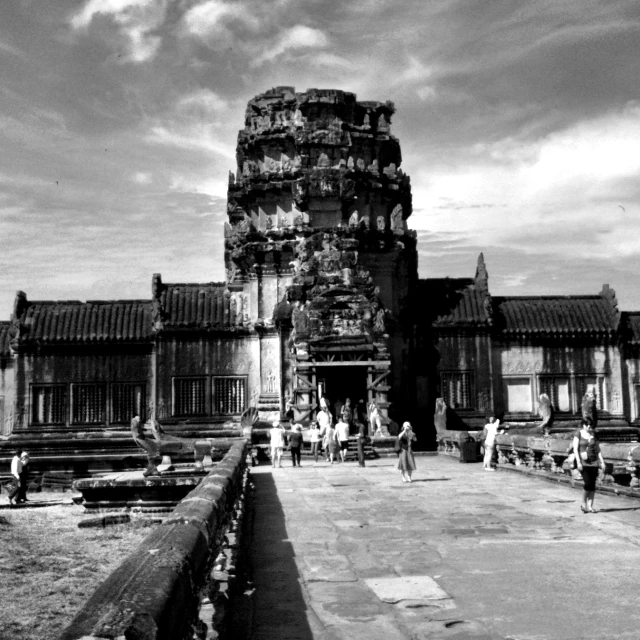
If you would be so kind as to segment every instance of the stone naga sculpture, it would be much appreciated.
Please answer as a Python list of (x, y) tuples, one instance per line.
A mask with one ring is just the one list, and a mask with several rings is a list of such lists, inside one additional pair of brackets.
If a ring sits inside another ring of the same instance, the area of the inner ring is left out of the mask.
[(583, 395), (582, 406), (582, 415), (583, 419), (589, 418), (592, 420), (594, 427), (596, 427), (598, 418), (597, 405), (596, 398), (594, 393), (592, 389), (590, 389)]
[(537, 426), (542, 428), (544, 435), (548, 435), (552, 426), (554, 417), (554, 410), (548, 395), (544, 393), (539, 395), (538, 413), (541, 419), (541, 423)]

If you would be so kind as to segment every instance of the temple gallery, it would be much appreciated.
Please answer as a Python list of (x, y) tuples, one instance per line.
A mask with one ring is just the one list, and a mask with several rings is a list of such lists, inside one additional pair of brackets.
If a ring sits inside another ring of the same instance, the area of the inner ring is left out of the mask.
[(402, 167), (400, 143), (390, 130), (395, 108), (392, 102), (358, 101), (354, 93), (280, 86), (250, 99), (237, 143), (237, 165), (229, 177), (224, 243), (225, 282), (175, 283), (150, 273), (150, 297), (139, 300), (49, 301), (29, 299), (28, 293), (18, 291), (10, 320), (0, 323), (0, 424), (3, 460), (15, 442), (24, 442), (36, 453), (55, 449), (60, 455), (118, 457), (116, 432), (127, 429), (133, 416), (158, 421), (167, 432), (209, 434), (239, 423), (242, 412), (252, 405), (264, 422), (289, 414), (305, 425), (317, 415), (321, 402), (376, 405), (384, 436), (393, 422), (412, 421), (422, 447), (435, 446), (434, 411), (437, 397), (446, 403), (452, 428), (481, 428), (488, 414), (500, 415), (505, 423), (535, 424), (542, 393), (553, 407), (556, 425), (575, 423), (586, 390), (594, 394), (601, 427), (623, 435), (637, 423), (640, 411), (640, 312), (619, 312), (614, 291), (607, 285), (583, 295), (492, 297), (487, 267), (482, 253), (466, 278), (418, 278), (417, 236), (409, 224), (412, 211), (411, 182)]

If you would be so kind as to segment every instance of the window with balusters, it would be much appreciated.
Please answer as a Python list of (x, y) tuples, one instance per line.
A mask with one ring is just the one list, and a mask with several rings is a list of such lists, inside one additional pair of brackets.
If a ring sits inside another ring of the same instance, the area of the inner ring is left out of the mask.
[(197, 416), (206, 415), (206, 377), (192, 377), (188, 378), (174, 378), (174, 415), (181, 416)]
[(72, 422), (88, 424), (94, 423), (101, 423), (105, 421), (106, 400), (106, 389), (104, 384), (73, 384), (71, 389), (72, 397)]
[(35, 385), (31, 387), (32, 399), (32, 411), (31, 422), (36, 425), (55, 424), (65, 424), (67, 416), (67, 389), (66, 385)]
[(448, 406), (454, 409), (474, 409), (473, 376), (472, 372), (464, 371), (456, 371), (454, 372), (441, 372), (441, 388), (442, 396)]
[(225, 415), (238, 415), (242, 413), (246, 407), (246, 378), (237, 376), (214, 376), (212, 382), (212, 391), (213, 413)]
[(145, 411), (145, 385), (141, 383), (113, 383), (111, 386), (111, 421), (115, 423), (128, 423), (136, 415), (140, 416), (142, 421), (146, 420)]
[(596, 406), (599, 411), (608, 411), (607, 392), (607, 387), (605, 375), (590, 375), (588, 376), (576, 376), (576, 386), (578, 410), (580, 410), (582, 400), (586, 392), (590, 390), (594, 393), (596, 400)]
[(568, 376), (539, 376), (539, 393), (545, 393), (549, 398), (554, 409), (559, 412), (570, 412), (572, 409), (571, 403), (570, 380)]

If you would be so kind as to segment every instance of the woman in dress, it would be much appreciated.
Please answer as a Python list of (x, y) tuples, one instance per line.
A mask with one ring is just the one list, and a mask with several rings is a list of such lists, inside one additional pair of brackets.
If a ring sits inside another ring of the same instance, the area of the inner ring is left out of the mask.
[(573, 450), (578, 470), (581, 472), (583, 480), (583, 495), (581, 509), (584, 513), (595, 513), (593, 506), (598, 472), (599, 468), (604, 468), (605, 464), (600, 449), (599, 443), (595, 435), (595, 428), (591, 418), (583, 418), (581, 428), (574, 436), (573, 441)]
[(401, 471), (402, 482), (412, 482), (411, 474), (416, 468), (414, 456), (412, 450), (412, 442), (416, 440), (416, 437), (409, 422), (404, 422), (402, 431), (398, 437), (399, 449), (398, 469)]

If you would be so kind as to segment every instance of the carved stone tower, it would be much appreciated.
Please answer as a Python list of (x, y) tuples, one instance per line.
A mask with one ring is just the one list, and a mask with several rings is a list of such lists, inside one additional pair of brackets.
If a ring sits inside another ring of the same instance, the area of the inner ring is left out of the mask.
[(400, 169), (401, 157), (399, 141), (389, 133), (394, 103), (358, 102), (354, 94), (337, 90), (310, 90), (297, 94), (292, 87), (277, 87), (250, 100), (245, 116), (245, 127), (238, 135), (236, 175), (230, 174), (228, 197), (228, 222), (225, 226), (225, 259), (228, 287), (250, 294), (252, 319), (259, 332), (262, 382), (256, 402), (264, 417), (282, 410), (289, 399), (299, 421), (314, 416), (322, 394), (332, 401), (377, 401), (384, 426), (388, 423), (389, 402), (414, 404), (415, 388), (412, 382), (415, 296), (417, 277), (416, 234), (408, 230), (406, 222), (411, 213), (410, 180)]

